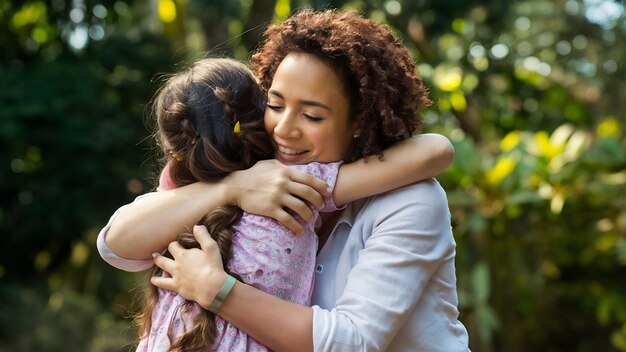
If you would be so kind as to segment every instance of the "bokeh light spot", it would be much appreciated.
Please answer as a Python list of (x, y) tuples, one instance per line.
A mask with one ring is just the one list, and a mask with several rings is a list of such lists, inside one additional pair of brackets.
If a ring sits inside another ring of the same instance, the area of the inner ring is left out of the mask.
[(42, 28), (41, 27), (37, 27), (33, 29), (32, 36), (33, 39), (40, 44), (45, 43), (48, 39), (48, 35), (46, 31)]
[(21, 159), (16, 159), (18, 158), (11, 160), (11, 167), (12, 171), (16, 173), (20, 173), (24, 171), (25, 169), (25, 162)]
[(501, 140), (500, 145), (500, 150), (504, 152), (507, 152), (515, 148), (519, 143), (521, 139), (521, 135), (519, 131), (514, 131), (510, 132)]
[(131, 193), (136, 194), (141, 193), (143, 189), (143, 185), (140, 181), (135, 179), (130, 179), (127, 184), (127, 188)]
[(579, 35), (575, 36), (572, 42), (575, 48), (580, 50), (584, 49), (587, 45), (588, 41), (586, 37), (583, 35)]
[(434, 81), (437, 86), (442, 90), (449, 92), (457, 90), (461, 85), (463, 76), (460, 67), (446, 67), (440, 66), (435, 69)]
[(92, 13), (93, 11), (94, 16), (103, 19), (107, 16), (108, 11), (107, 11), (106, 7), (100, 4), (96, 4), (93, 8)]
[(105, 35), (105, 31), (103, 27), (99, 25), (94, 25), (89, 28), (89, 37), (94, 40), (98, 41), (103, 39)]
[(177, 16), (177, 12), (175, 4), (173, 0), (159, 0), (158, 5), (158, 10), (159, 18), (165, 23), (170, 23), (175, 20)]
[(571, 45), (568, 41), (564, 40), (562, 40), (558, 42), (556, 46), (556, 49), (559, 54), (564, 56), (569, 54), (571, 51)]
[(78, 25), (71, 33), (69, 39), (69, 43), (72, 48), (79, 50), (85, 48), (88, 42), (88, 32), (87, 27), (83, 25)]
[(610, 116), (603, 119), (598, 125), (596, 129), (597, 135), (601, 137), (612, 137), (619, 136), (621, 132), (619, 121), (614, 116)]
[(530, 19), (527, 17), (523, 16), (518, 18), (517, 18), (515, 22), (515, 28), (520, 31), (527, 31), (529, 28), (530, 30), (531, 23)]
[(510, 175), (516, 166), (516, 162), (513, 158), (509, 157), (504, 157), (499, 159), (495, 166), (486, 172), (486, 178), (487, 182), (493, 185), (499, 185), (506, 176)]
[(46, 5), (42, 2), (37, 1), (29, 4), (24, 5), (20, 10), (15, 13), (11, 19), (11, 25), (15, 28), (19, 28), (30, 24), (34, 24), (38, 22), (46, 16)]
[(84, 17), (84, 13), (82, 9), (78, 8), (73, 8), (70, 12), (69, 16), (70, 16), (71, 21), (75, 23), (79, 23), (83, 21)]
[(502, 59), (507, 56), (509, 52), (509, 48), (505, 45), (500, 43), (495, 45), (491, 48), (490, 52), (493, 57), (497, 59)]
[(612, 74), (616, 72), (618, 67), (617, 62), (614, 60), (610, 59), (610, 60), (605, 61), (603, 65), (604, 72), (608, 74)]
[(398, 15), (402, 12), (402, 7), (400, 2), (396, 0), (390, 0), (392, 1), (387, 1), (385, 4), (385, 10), (391, 15)]
[(286, 19), (291, 11), (291, 4), (289, 0), (278, 0), (276, 3), (275, 7), (275, 11), (276, 15), (279, 19)]

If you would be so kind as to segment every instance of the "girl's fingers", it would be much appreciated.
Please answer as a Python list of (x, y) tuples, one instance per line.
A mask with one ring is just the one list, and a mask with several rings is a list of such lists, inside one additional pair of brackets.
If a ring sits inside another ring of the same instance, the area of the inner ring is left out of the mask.
[(310, 207), (301, 199), (291, 195), (285, 195), (282, 201), (283, 208), (289, 209), (294, 212), (299, 216), (306, 221), (310, 221), (313, 216), (313, 213)]
[(313, 191), (319, 195), (326, 195), (326, 196), (330, 195), (328, 191), (328, 185), (322, 180), (310, 174), (296, 170), (290, 169), (290, 179), (295, 182), (308, 186), (313, 189)]
[[(318, 209), (324, 207), (324, 201), (322, 195), (317, 191), (313, 188), (305, 184), (299, 183), (296, 181), (291, 181), (287, 186), (287, 192), (291, 195), (298, 198), (308, 202), (312, 204), (318, 208)], [(291, 209), (296, 211), (298, 209)]]
[(284, 210), (280, 209), (282, 210), (277, 211), (273, 217), (296, 234), (300, 234), (303, 230), (302, 226), (294, 217)]

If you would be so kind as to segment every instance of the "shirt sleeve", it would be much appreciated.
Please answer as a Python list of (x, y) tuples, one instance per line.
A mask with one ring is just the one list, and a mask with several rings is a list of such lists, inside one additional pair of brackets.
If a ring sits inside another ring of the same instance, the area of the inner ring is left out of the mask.
[(339, 169), (342, 163), (340, 160), (339, 162), (325, 163), (312, 162), (308, 164), (300, 165), (288, 165), (290, 167), (312, 175), (324, 181), (328, 186), (329, 196), (324, 196), (324, 207), (319, 210), (322, 212), (332, 212), (343, 208), (338, 208), (335, 204), (332, 194), (337, 180)]
[[(370, 199), (358, 214), (349, 236), (362, 236), (364, 243), (355, 263), (348, 275), (344, 290), (337, 300), (334, 308), (327, 310), (313, 306), (313, 338), (315, 351), (385, 351), (397, 332), (413, 312), (432, 276), (442, 262), (454, 256), (455, 246), (451, 231), (450, 216), (444, 191), (435, 180), (430, 180), (413, 185)], [(353, 247), (343, 250), (358, 250)]]
[[(111, 217), (106, 225), (99, 233), (97, 239), (97, 248), (104, 261), (116, 268), (131, 272), (136, 272), (145, 270), (151, 268), (153, 264), (153, 259), (141, 260), (130, 259), (121, 257), (112, 251), (105, 241), (106, 235), (112, 223), (116, 216), (126, 205), (124, 205), (117, 210)], [(135, 201), (142, 198), (151, 196), (154, 193), (147, 193), (136, 198)]]

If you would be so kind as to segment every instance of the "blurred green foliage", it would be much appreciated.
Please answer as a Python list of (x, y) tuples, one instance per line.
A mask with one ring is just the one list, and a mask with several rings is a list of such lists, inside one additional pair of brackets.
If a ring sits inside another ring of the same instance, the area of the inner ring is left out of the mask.
[(456, 240), (461, 319), (469, 329), (472, 351), (626, 351), (626, 138), (624, 133), (626, 16), (622, 2), (610, 0), (448, 1), (371, 0), (355, 1), (256, 0), (228, 1), (162, 0), (136, 3), (121, 1), (0, 1), (0, 237), (0, 351), (127, 351), (135, 340), (128, 320), (138, 276), (107, 267), (95, 251), (96, 234), (117, 207), (152, 189), (157, 152), (149, 140), (150, 127), (144, 112), (159, 76), (206, 54), (246, 59), (257, 44), (264, 24), (283, 19), (297, 6), (355, 8), (375, 20), (388, 23), (413, 53), (436, 104), (424, 112), (425, 130), (443, 133), (454, 142), (457, 155), (454, 165), (439, 179), (448, 192)]

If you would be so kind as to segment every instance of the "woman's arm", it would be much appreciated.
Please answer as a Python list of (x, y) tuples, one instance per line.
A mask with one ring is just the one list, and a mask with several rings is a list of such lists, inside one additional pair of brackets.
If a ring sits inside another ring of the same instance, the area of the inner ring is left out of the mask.
[(275, 218), (296, 233), (302, 231), (302, 225), (284, 209), (290, 209), (303, 218), (308, 219), (312, 218), (312, 213), (306, 201), (319, 207), (323, 206), (322, 194), (327, 194), (327, 185), (322, 181), (306, 173), (291, 169), (274, 160), (266, 160), (258, 163), (250, 169), (234, 172), (219, 183), (212, 184), (199, 182), (168, 191), (158, 192), (148, 197), (142, 197), (118, 210), (104, 236), (104, 241), (111, 251), (117, 255), (129, 259), (149, 259), (152, 252), (161, 252), (182, 232), (187, 232), (205, 215), (217, 207), (228, 205), (235, 205), (251, 213)]
[(333, 193), (334, 202), (338, 206), (360, 199), (390, 191), (404, 186), (436, 176), (446, 169), (452, 163), (454, 156), (454, 149), (451, 143), (445, 136), (438, 134), (419, 134), (384, 150), (384, 156), (382, 160), (373, 155), (366, 160), (361, 159), (352, 163), (344, 164), (340, 167), (335, 187)]
[(185, 232), (195, 224), (211, 209), (226, 205), (229, 201), (226, 188), (219, 184), (196, 183), (169, 191), (157, 192), (148, 197), (140, 198), (120, 209), (112, 220), (104, 241), (115, 254), (128, 259), (148, 259), (153, 251), (162, 252), (170, 242), (174, 241), (179, 233)]
[[(288, 302), (250, 286), (237, 281), (220, 308), (219, 315), (250, 335), (264, 345), (275, 351), (313, 351), (312, 331), (313, 310), (309, 307)], [(213, 299), (225, 281), (227, 276), (223, 268), (217, 244), (210, 236), (205, 226), (194, 226), (193, 233), (202, 249), (183, 249), (177, 242), (173, 242), (167, 247), (175, 260), (154, 253), (155, 264), (170, 274), (169, 278), (152, 276), (151, 281), (155, 286), (177, 292), (186, 299), (197, 302), (206, 309), (211, 305)]]

